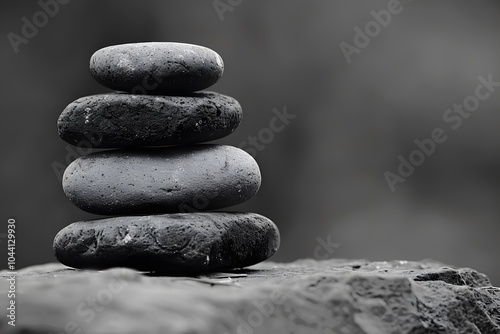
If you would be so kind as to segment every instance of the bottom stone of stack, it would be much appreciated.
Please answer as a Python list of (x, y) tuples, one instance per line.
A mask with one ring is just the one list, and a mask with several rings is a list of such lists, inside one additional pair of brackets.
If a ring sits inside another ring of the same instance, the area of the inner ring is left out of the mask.
[(127, 267), (139, 270), (174, 275), (194, 275), (204, 273), (245, 267), (264, 261), (277, 251), (280, 241), (279, 230), (273, 222), (264, 216), (253, 213), (219, 212), (197, 212), (142, 216), (127, 216), (77, 222), (62, 229), (56, 236), (54, 242), (54, 254), (61, 263), (74, 268), (105, 269), (115, 267)]

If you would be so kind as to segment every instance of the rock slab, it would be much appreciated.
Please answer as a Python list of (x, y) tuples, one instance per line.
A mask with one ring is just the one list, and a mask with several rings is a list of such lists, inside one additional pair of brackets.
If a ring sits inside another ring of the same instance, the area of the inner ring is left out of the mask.
[(260, 215), (252, 213), (208, 212), (197, 212), (147, 216), (118, 217), (89, 221), (77, 222), (63, 228), (56, 236), (54, 242), (55, 257), (62, 263), (73, 268), (107, 269), (114, 267), (126, 267), (144, 271), (168, 274), (197, 274), (250, 266), (267, 259), (279, 249), (280, 238), (278, 229), (272, 221)]
[(161, 148), (147, 148), (131, 150), (112, 150), (94, 153), (78, 158), (67, 167), (63, 176), (63, 189), (67, 197), (77, 206), (85, 211), (97, 214), (110, 215), (156, 214), (163, 213), (202, 211), (226, 208), (244, 202), (253, 196), (259, 189), (261, 182), (260, 170), (255, 160), (243, 150), (226, 145), (200, 144), (184, 146)]
[[(323, 261), (303, 260), (288, 264), (265, 262), (243, 271), (194, 277), (169, 277), (149, 276), (130, 269), (116, 268), (100, 272), (73, 270), (58, 264), (53, 264), (23, 269), (17, 275), (17, 301), (19, 305), (16, 327), (9, 326), (5, 315), (8, 299), (0, 297), (0, 333), (5, 334), (37, 334), (60, 333), (100, 334), (217, 333), (249, 333), (253, 334), (286, 333), (382, 334), (390, 333), (415, 334), (500, 334), (500, 289), (491, 286), (487, 277), (471, 269), (450, 267), (440, 263), (427, 261), (419, 262), (396, 261), (384, 262), (333, 259)], [(7, 291), (8, 271), (0, 273), (0, 290)]]
[(242, 110), (240, 105), (235, 99), (221, 94), (208, 92), (190, 94), (189, 96), (158, 96), (123, 94), (117, 93), (93, 95), (80, 98), (68, 105), (61, 114), (58, 120), (58, 131), (61, 138), (70, 144), (96, 148), (118, 148), (148, 146), (184, 145), (211, 141), (225, 137), (232, 133), (238, 126), (242, 118)]
[(95, 52), (92, 56), (90, 62), (90, 72), (97, 81), (108, 88), (137, 94), (162, 95), (183, 94), (205, 89), (216, 83), (223, 74), (224, 66), (222, 59), (216, 52), (206, 47), (184, 43), (164, 42), (150, 42), (148, 43), (132, 43), (105, 47)]

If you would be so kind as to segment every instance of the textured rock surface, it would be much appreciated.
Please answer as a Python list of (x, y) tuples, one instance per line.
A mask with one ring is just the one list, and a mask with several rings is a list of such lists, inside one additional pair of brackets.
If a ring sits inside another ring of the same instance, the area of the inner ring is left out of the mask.
[(208, 48), (192, 44), (165, 42), (152, 42), (148, 43), (135, 43), (118, 45), (106, 47), (95, 52), (90, 61), (90, 72), (97, 81), (108, 88), (139, 94), (167, 95), (179, 93), (187, 93), (205, 89), (216, 83), (223, 74), (224, 66), (222, 59), (216, 52)]
[(260, 215), (252, 213), (199, 212), (150, 216), (119, 217), (74, 223), (61, 230), (54, 239), (54, 251), (57, 259), (63, 264), (76, 268), (90, 268), (101, 269), (113, 267), (126, 267), (146, 271), (152, 271), (173, 274), (196, 274), (244, 267), (258, 263), (272, 256), (279, 247), (279, 231), (272, 221)]
[(233, 132), (240, 123), (242, 116), (241, 105), (234, 99), (224, 95), (208, 92), (194, 93), (189, 96), (159, 96), (123, 94), (119, 93), (94, 95), (80, 98), (68, 105), (58, 119), (58, 131), (62, 139), (71, 144), (88, 146), (98, 148), (114, 148), (140, 146), (159, 146), (189, 144), (209, 141), (225, 137)]
[(260, 169), (254, 159), (243, 150), (231, 146), (221, 145), (202, 144), (190, 146), (128, 150), (113, 150), (95, 153), (76, 159), (67, 168), (63, 176), (63, 189), (69, 199), (82, 210), (98, 214), (110, 214), (120, 215), (199, 211), (224, 208), (241, 203), (249, 199), (258, 191), (261, 181)]
[[(261, 263), (250, 270), (192, 278), (186, 277), (150, 277), (129, 269), (113, 269), (100, 272), (69, 270), (56, 263), (21, 270), (17, 278), (19, 308), (16, 327), (7, 326), (6, 313), (7, 298), (0, 298), (0, 332), (30, 334), (55, 333), (70, 333), (95, 334), (222, 333), (324, 333), (347, 334), (436, 334), (440, 333), (483, 334), (500, 334), (500, 289), (492, 287), (485, 276), (470, 269), (453, 269), (436, 262), (369, 262), (362, 260), (331, 260), (323, 261), (304, 260), (293, 263)], [(6, 280), (2, 278), (0, 290), (7, 290)]]

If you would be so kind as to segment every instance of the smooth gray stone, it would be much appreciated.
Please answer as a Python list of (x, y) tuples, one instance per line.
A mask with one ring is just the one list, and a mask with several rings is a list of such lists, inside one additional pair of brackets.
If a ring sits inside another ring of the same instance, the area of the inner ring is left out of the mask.
[(251, 198), (259, 189), (261, 182), (260, 170), (255, 160), (243, 150), (228, 145), (198, 144), (200, 145), (160, 148), (148, 148), (129, 150), (111, 150), (94, 153), (78, 158), (67, 167), (64, 173), (62, 183), (66, 196), (81, 209), (92, 213), (110, 215), (149, 214), (197, 211), (219, 209), (242, 203)]
[[(321, 261), (309, 259), (288, 263), (263, 262), (243, 271), (236, 271), (193, 277), (152, 277), (130, 269), (115, 268), (99, 272), (87, 270), (73, 270), (56, 263), (21, 269), (17, 276), (19, 313), (16, 327), (8, 326), (6, 315), (9, 298), (0, 298), (0, 332), (7, 334), (77, 333), (84, 334), (184, 334), (188, 333), (207, 334), (219, 333), (264, 334), (320, 334), (383, 334), (387, 333), (424, 334), (500, 334), (500, 289), (492, 286), (486, 276), (468, 268), (454, 268), (432, 261), (406, 261), (372, 262), (361, 260), (332, 259)], [(0, 290), (8, 291), (9, 272), (4, 271), (0, 273)]]
[(190, 96), (164, 96), (136, 95), (117, 93), (94, 95), (80, 98), (68, 105), (58, 119), (58, 131), (62, 139), (71, 144), (97, 148), (113, 148), (149, 146), (183, 145), (210, 141), (225, 137), (232, 133), (240, 123), (242, 116), (241, 106), (235, 99), (221, 94), (209, 92), (194, 93)]
[(272, 256), (279, 247), (279, 231), (273, 222), (265, 217), (252, 213), (208, 212), (196, 212), (159, 215), (118, 217), (73, 223), (60, 231), (55, 238), (53, 245), (56, 258), (65, 265), (76, 268), (84, 268), (105, 269), (115, 267), (127, 267), (143, 271), (160, 272), (168, 274), (196, 274), (244, 267), (258, 263)]
[(167, 95), (193, 92), (205, 89), (216, 83), (223, 74), (224, 66), (222, 59), (216, 52), (208, 48), (191, 44), (168, 42), (150, 42), (148, 43), (134, 43), (111, 46), (100, 49), (93, 54), (90, 61), (90, 71), (93, 77), (101, 84), (109, 88), (129, 92), (134, 94)]

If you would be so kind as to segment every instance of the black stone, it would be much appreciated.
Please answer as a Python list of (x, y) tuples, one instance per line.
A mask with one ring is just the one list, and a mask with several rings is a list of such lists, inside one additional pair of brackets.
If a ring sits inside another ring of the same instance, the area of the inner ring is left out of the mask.
[(58, 119), (58, 131), (62, 139), (71, 144), (97, 148), (117, 148), (124, 147), (181, 145), (204, 142), (218, 139), (229, 135), (236, 129), (242, 119), (242, 112), (241, 107), (235, 99), (224, 95), (208, 92), (190, 94), (192, 96), (165, 96), (135, 95), (119, 93), (94, 95), (80, 98), (68, 105)]
[(170, 213), (171, 212), (186, 212), (219, 209), (242, 203), (252, 197), (259, 189), (261, 182), (260, 170), (254, 159), (245, 151), (231, 146), (206, 144), (188, 146), (126, 150), (112, 150), (95, 153), (78, 158), (68, 166), (63, 176), (63, 189), (68, 198), (81, 209), (92, 213), (115, 215)]
[(125, 44), (106, 47), (95, 52), (90, 61), (90, 72), (97, 81), (108, 88), (139, 94), (167, 95), (192, 92), (205, 89), (216, 83), (223, 74), (224, 66), (222, 59), (216, 52), (208, 48), (196, 45), (182, 43), (152, 42), (150, 43), (139, 43)]
[(153, 216), (119, 217), (73, 223), (60, 231), (56, 236), (54, 242), (54, 250), (56, 258), (65, 265), (76, 268), (86, 268), (103, 269), (115, 267), (127, 267), (139, 270), (175, 274), (195, 274), (244, 267), (258, 263), (272, 256), (278, 250), (280, 239), (278, 229), (272, 221), (261, 215), (250, 213), (210, 212), (197, 212)]

